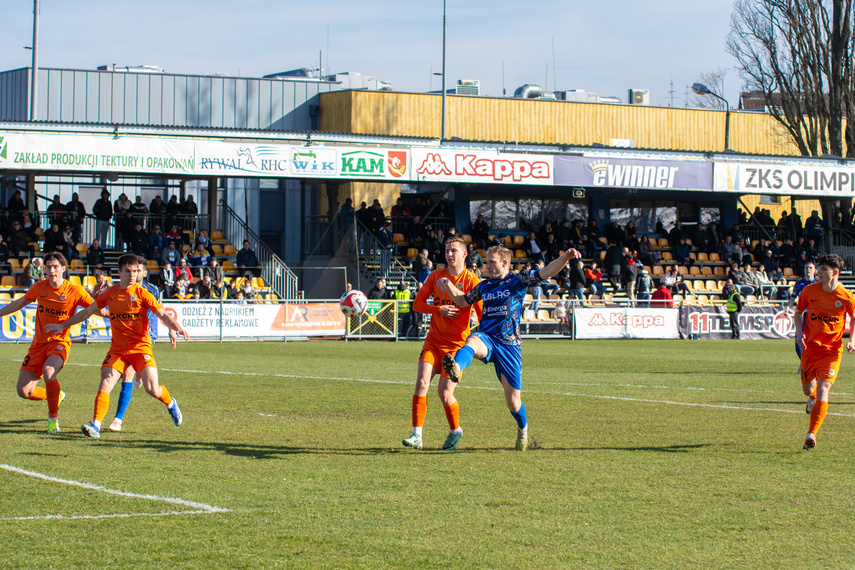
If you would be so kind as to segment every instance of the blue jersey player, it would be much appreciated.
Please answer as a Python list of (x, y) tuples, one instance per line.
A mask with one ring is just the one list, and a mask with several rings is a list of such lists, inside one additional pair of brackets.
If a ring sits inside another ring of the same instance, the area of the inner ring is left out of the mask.
[(522, 365), (521, 354), (520, 321), (523, 309), (523, 301), (528, 288), (559, 273), (572, 258), (582, 258), (577, 250), (570, 248), (548, 265), (538, 270), (528, 270), (517, 273), (510, 273), (511, 251), (502, 246), (494, 246), (487, 249), (485, 267), (488, 278), (482, 281), (469, 291), (464, 293), (451, 284), (448, 279), (437, 280), (437, 286), (447, 293), (455, 304), (465, 308), (483, 300), (483, 312), (478, 331), (468, 337), (464, 346), (453, 355), (446, 354), (443, 359), (443, 368), (453, 382), (458, 382), (463, 369), (469, 366), (475, 358), (494, 364), (497, 376), (502, 385), (507, 405), (518, 426), (516, 449), (523, 452), (526, 448), (528, 427), (525, 408), (521, 398), (521, 375)]
[[(788, 302), (787, 311), (791, 310), (796, 305), (799, 295), (806, 286), (817, 282), (816, 275), (816, 268), (815, 263), (811, 262), (806, 264), (804, 270), (804, 277), (800, 278), (793, 286), (792, 294)], [(795, 349), (800, 359), (801, 357), (801, 348), (796, 340)]]

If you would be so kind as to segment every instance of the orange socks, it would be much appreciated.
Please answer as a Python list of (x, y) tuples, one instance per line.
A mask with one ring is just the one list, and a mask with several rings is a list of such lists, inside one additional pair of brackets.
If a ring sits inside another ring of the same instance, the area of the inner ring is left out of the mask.
[(49, 418), (55, 418), (57, 417), (60, 394), (60, 386), (58, 380), (55, 380), (50, 382), (46, 382), (46, 391), (49, 414)]
[(162, 391), (161, 395), (158, 399), (166, 405), (169, 406), (171, 403), (171, 398), (170, 394), (168, 390), (165, 386), (161, 385)]
[(94, 420), (100, 423), (106, 415), (109, 405), (109, 395), (107, 392), (99, 390), (95, 401)]
[(47, 399), (47, 393), (45, 389), (37, 385), (33, 390), (32, 394), (26, 399), (39, 401)]
[(816, 436), (820, 428), (826, 415), (828, 407), (828, 401), (817, 401), (814, 406), (811, 412), (810, 417), (809, 433), (815, 434)]
[(427, 409), (427, 396), (422, 396), (414, 395), (412, 399), (412, 423), (413, 427), (423, 427)]
[(444, 406), (446, 416), (449, 426), (452, 431), (459, 428), (459, 408), (458, 401), (456, 401), (449, 406)]

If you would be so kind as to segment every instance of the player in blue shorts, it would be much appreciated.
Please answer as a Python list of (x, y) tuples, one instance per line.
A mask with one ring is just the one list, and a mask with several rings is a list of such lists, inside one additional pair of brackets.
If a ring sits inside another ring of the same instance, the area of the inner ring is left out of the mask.
[[(798, 298), (802, 291), (806, 286), (817, 282), (816, 275), (816, 268), (815, 263), (811, 262), (806, 264), (804, 270), (804, 276), (798, 280), (796, 282), (793, 286), (793, 290), (787, 306), (787, 312), (793, 309), (797, 302)], [(801, 348), (796, 339), (795, 349), (800, 359), (801, 357)]]
[(494, 364), (497, 376), (502, 384), (507, 405), (518, 426), (516, 449), (523, 452), (526, 448), (528, 427), (525, 408), (521, 398), (521, 377), (522, 363), (521, 356), (520, 321), (523, 309), (523, 301), (528, 288), (559, 273), (572, 258), (582, 258), (577, 250), (570, 248), (544, 268), (510, 273), (511, 251), (500, 245), (491, 247), (487, 250), (485, 267), (488, 277), (468, 292), (462, 292), (447, 279), (437, 280), (437, 286), (443, 290), (456, 305), (465, 308), (483, 300), (483, 312), (478, 331), (468, 337), (464, 346), (452, 356), (447, 353), (443, 359), (443, 367), (451, 380), (458, 383), (463, 369), (469, 366), (474, 358)]

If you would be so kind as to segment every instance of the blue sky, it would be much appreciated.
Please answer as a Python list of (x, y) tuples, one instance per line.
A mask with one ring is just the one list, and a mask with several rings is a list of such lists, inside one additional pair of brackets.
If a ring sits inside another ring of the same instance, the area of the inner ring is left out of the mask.
[[(39, 66), (86, 69), (113, 63), (121, 65), (157, 65), (172, 73), (204, 74), (218, 72), (251, 77), (302, 67), (317, 68), (321, 50), (326, 71), (356, 71), (391, 83), (395, 91), (438, 91), (441, 79), (430, 74), (442, 71), (442, 0), (319, 0), (296, 2), (289, 0), (176, 0), (168, 1), (41, 0)], [(725, 48), (733, 0), (578, 1), (574, 0), (448, 0), (447, 64), (449, 88), (458, 79), (480, 79), (483, 95), (501, 96), (504, 87), (509, 95), (524, 83), (538, 83), (549, 90), (582, 89), (627, 100), (627, 88), (650, 89), (652, 105), (685, 106), (687, 85), (699, 80), (702, 72), (728, 68), (724, 95), (735, 108), (741, 81)], [(32, 0), (3, 0), (3, 18), (0, 22), (0, 71), (29, 66), (31, 54), (22, 47), (32, 44)]]

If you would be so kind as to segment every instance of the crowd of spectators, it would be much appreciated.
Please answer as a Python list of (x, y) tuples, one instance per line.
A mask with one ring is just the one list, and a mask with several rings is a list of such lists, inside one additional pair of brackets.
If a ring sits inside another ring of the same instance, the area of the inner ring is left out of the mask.
[(146, 279), (161, 288), (165, 298), (256, 298), (258, 292), (252, 286), (252, 278), (261, 276), (261, 264), (247, 240), (235, 256), (235, 266), (240, 276), (229, 283), (213, 249), (210, 237), (206, 231), (184, 232), (184, 227), (194, 227), (184, 222), (198, 214), (198, 208), (191, 194), (181, 203), (175, 195), (166, 202), (158, 194), (147, 207), (138, 195), (133, 202), (123, 193), (112, 203), (109, 192), (105, 190), (93, 206), (92, 213), (95, 224), (95, 237), (90, 244), (81, 247), (84, 221), (87, 211), (76, 192), (65, 205), (56, 194), (44, 213), (48, 227), (40, 232), (37, 219), (26, 209), (20, 190), (14, 193), (0, 216), (0, 266), (10, 273), (9, 258), (34, 259), (23, 269), (22, 286), (28, 286), (43, 276), (40, 258), (36, 257), (38, 250), (32, 244), (41, 242), (43, 252), (60, 252), (70, 261), (80, 259), (87, 271), (96, 276), (96, 284), (88, 287), (96, 292), (110, 283), (109, 269), (105, 264), (104, 246), (109, 236), (110, 223), (115, 222), (117, 241), (114, 248), (140, 255), (149, 260), (156, 260), (162, 268), (159, 274), (149, 275)]

